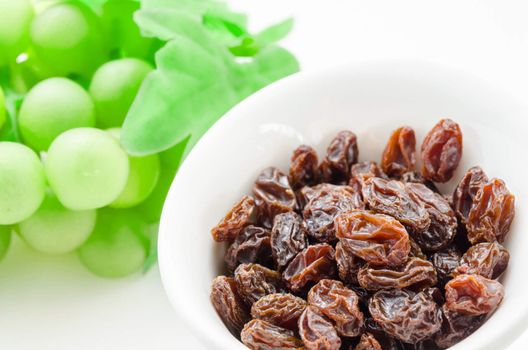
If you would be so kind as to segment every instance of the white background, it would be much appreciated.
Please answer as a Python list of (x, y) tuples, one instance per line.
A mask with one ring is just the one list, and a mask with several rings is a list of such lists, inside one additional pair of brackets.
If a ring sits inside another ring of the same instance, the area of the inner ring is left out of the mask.
[[(295, 30), (284, 43), (300, 58), (303, 70), (313, 70), (353, 61), (394, 58), (424, 59), (463, 69), (481, 77), (521, 98), (528, 93), (528, 6), (524, 1), (496, 0), (468, 1), (388, 0), (230, 0), (234, 9), (249, 13), (252, 27), (258, 29), (289, 16), (296, 18)], [(76, 349), (126, 350), (143, 349), (203, 349), (180, 322), (168, 303), (162, 288), (157, 267), (144, 276), (137, 276), (117, 281), (100, 279), (92, 276), (81, 267), (75, 256), (50, 257), (29, 252), (20, 242), (15, 242), (14, 247), (0, 267), (0, 348), (12, 350), (39, 349), (67, 350)], [(528, 344), (528, 333), (510, 349), (525, 349)]]

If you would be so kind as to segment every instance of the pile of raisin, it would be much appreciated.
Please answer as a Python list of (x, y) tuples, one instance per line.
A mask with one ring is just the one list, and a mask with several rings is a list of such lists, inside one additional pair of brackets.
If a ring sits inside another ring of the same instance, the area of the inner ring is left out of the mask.
[(229, 330), (249, 348), (254, 350), (293, 349), (322, 350), (392, 350), (445, 349), (461, 341), (477, 329), (502, 301), (505, 291), (498, 279), (507, 268), (510, 253), (501, 245), (508, 234), (514, 215), (514, 197), (501, 179), (489, 179), (480, 167), (472, 167), (465, 174), (452, 195), (440, 194), (435, 184), (451, 181), (462, 157), (462, 133), (458, 123), (444, 118), (427, 134), (421, 146), (421, 170), (417, 171), (416, 137), (413, 128), (403, 126), (393, 132), (384, 150), (379, 164), (373, 161), (360, 162), (356, 134), (343, 130), (332, 141), (322, 162), (312, 147), (303, 145), (294, 150), (288, 174), (274, 167), (263, 170), (256, 180), (252, 196), (244, 196), (212, 230), (213, 239), (227, 244), (225, 259), (227, 275), (214, 279), (211, 295), (212, 304)]

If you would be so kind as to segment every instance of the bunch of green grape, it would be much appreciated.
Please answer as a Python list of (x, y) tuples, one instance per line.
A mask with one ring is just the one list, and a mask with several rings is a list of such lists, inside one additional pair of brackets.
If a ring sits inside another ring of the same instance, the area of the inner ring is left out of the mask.
[[(151, 232), (159, 220), (162, 204), (175, 171), (174, 166), (163, 161), (163, 156), (156, 154), (143, 157), (129, 156), (120, 145), (120, 128), (143, 80), (153, 69), (153, 39), (142, 38), (132, 22), (134, 2), (130, 1), (129, 11), (120, 23), (128, 29), (126, 38), (115, 36), (115, 18), (97, 13), (78, 1), (58, 2), (35, 8), (30, 0), (0, 0), (0, 13), (5, 14), (0, 22), (0, 87), (0, 130), (13, 129), (14, 138), (0, 138), (0, 259), (7, 253), (13, 234), (37, 251), (52, 254), (63, 254), (76, 251), (81, 261), (91, 272), (104, 277), (121, 277), (142, 269), (152, 248)], [(16, 104), (8, 96), (23, 96)], [(122, 22), (126, 16), (131, 22)]]

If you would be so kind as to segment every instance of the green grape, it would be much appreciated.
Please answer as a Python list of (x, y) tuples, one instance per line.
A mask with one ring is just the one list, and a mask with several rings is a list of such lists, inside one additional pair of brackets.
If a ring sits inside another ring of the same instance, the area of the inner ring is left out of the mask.
[[(127, 208), (135, 206), (142, 202), (151, 194), (155, 187), (158, 180), (160, 169), (160, 162), (158, 154), (142, 157), (137, 157), (129, 156), (129, 173), (127, 183), (123, 191), (119, 196), (110, 206), (116, 208)], [(120, 136), (120, 129), (117, 128), (107, 130), (113, 137), (119, 140)]]
[(87, 241), (80, 247), (78, 251), (80, 259), (83, 264), (88, 270), (97, 275), (103, 277), (123, 277), (140, 270), (146, 258), (148, 249), (148, 243), (144, 236), (149, 227), (138, 216), (136, 212), (129, 210), (120, 210), (105, 208), (99, 211), (96, 226), (93, 233)]
[(99, 68), (94, 75), (90, 86), (89, 91), (93, 98), (96, 108), (98, 125), (104, 128), (114, 127), (118, 127), (122, 125), (130, 107), (134, 101), (142, 82), (148, 73), (154, 69), (146, 62), (138, 59), (130, 58), (125, 58), (106, 63)]
[(35, 52), (38, 57), (49, 69), (55, 75), (65, 76), (70, 75), (80, 75), (86, 77), (90, 76), (98, 65), (105, 60), (102, 34), (98, 17), (87, 7), (79, 3), (59, 3), (48, 8), (35, 17), (30, 30), (30, 38)]
[(149, 223), (159, 222), (161, 214), (165, 200), (175, 175), (175, 171), (164, 167), (161, 168), (159, 179), (156, 186), (149, 197), (137, 206), (137, 210), (144, 216)]
[(4, 258), (8, 251), (11, 241), (11, 237), (12, 235), (10, 226), (0, 226), (0, 261)]
[(92, 232), (94, 228), (96, 220), (96, 210), (73, 211), (64, 207), (52, 193), (48, 193), (44, 201), (35, 214), (18, 224), (18, 231), (21, 236), (31, 247), (40, 252), (52, 254), (61, 254), (70, 252), (76, 249), (83, 244)]
[(6, 114), (5, 97), (2, 89), (0, 86), (0, 129), (2, 128), (5, 123), (6, 119)]
[(122, 192), (127, 181), (129, 170), (128, 157), (115, 139), (105, 131), (93, 128), (77, 128), (65, 132), (55, 139), (49, 149), (45, 162), (45, 169), (49, 184), (61, 203), (66, 207), (73, 210), (85, 210), (103, 207), (113, 202)]
[(47, 150), (54, 139), (62, 133), (70, 129), (81, 127), (88, 127), (95, 126), (95, 113), (93, 101), (90, 96), (80, 85), (66, 78), (51, 78), (41, 82), (32, 88), (24, 100), (21, 107), (19, 115), (19, 128), (22, 136), (26, 144), (39, 151)]
[(0, 225), (9, 225), (17, 223), (28, 218), (38, 209), (44, 198), (45, 192), (45, 177), (42, 165), (38, 157), (35, 152), (26, 146), (17, 143), (9, 142), (0, 142)]
[(27, 47), (29, 39), (29, 27), (34, 15), (33, 7), (30, 0), (0, 0), (0, 12), (1, 16), (0, 25), (0, 56), (3, 56), (4, 61), (11, 61)]

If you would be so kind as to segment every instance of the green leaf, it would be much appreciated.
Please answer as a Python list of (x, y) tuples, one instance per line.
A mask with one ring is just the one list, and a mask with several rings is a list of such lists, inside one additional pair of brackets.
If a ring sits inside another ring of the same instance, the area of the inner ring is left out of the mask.
[(274, 25), (264, 30), (255, 36), (255, 40), (262, 46), (266, 46), (277, 42), (281, 40), (289, 34), (293, 27), (294, 22), (292, 18), (288, 18), (290, 19), (285, 20)]
[(246, 37), (248, 38), (244, 38), (240, 44), (236, 46), (230, 47), (229, 50), (233, 55), (240, 57), (252, 57), (256, 55), (260, 50), (260, 46), (258, 42), (254, 39), (250, 37)]

